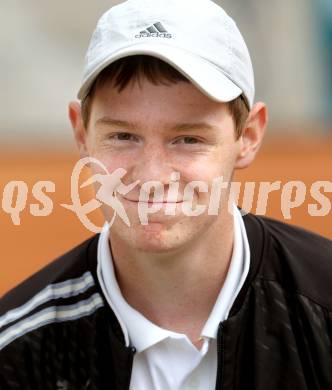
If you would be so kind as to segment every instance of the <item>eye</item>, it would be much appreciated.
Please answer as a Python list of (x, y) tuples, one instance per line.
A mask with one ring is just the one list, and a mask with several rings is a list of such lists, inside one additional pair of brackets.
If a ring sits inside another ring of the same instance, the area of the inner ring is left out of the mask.
[(175, 140), (174, 143), (183, 144), (196, 144), (201, 143), (201, 140), (195, 137), (189, 136), (184, 136), (186, 137), (182, 137)]
[(134, 135), (130, 133), (124, 132), (120, 132), (122, 133), (117, 133), (110, 136), (109, 138), (114, 140), (115, 141), (132, 141), (137, 142), (138, 139), (137, 136)]

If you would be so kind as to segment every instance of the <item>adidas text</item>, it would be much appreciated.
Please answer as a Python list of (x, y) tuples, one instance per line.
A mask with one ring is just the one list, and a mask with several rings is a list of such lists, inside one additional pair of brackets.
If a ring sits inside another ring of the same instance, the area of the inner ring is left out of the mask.
[(154, 33), (142, 32), (139, 34), (135, 35), (135, 38), (144, 38), (148, 37), (165, 38), (172, 38), (172, 34), (166, 33)]
[(151, 25), (144, 30), (140, 31), (140, 33), (136, 35), (135, 34), (135, 38), (144, 38), (148, 37), (157, 38), (172, 38), (172, 34), (170, 34), (161, 22), (157, 22), (152, 25)]

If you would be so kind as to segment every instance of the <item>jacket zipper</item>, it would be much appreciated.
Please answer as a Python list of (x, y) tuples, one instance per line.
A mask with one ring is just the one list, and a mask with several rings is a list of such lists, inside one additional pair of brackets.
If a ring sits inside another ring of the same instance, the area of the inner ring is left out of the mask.
[(133, 364), (134, 356), (136, 352), (136, 348), (135, 347), (131, 347), (130, 362), (130, 367), (128, 376), (128, 380), (125, 388), (129, 390), (130, 389), (130, 385), (132, 374)]
[(222, 356), (223, 350), (222, 352), (223, 344), (223, 323), (220, 323), (218, 327), (217, 338), (217, 369), (216, 384), (216, 388), (214, 389), (218, 390), (222, 389), (223, 375), (223, 361)]

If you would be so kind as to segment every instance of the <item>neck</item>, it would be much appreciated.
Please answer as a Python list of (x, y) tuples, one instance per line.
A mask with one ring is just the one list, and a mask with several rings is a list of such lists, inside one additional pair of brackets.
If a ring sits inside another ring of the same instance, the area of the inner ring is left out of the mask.
[(124, 245), (120, 237), (112, 233), (111, 247), (116, 275), (122, 294), (129, 304), (152, 322), (163, 328), (185, 334), (196, 346), (200, 345), (198, 339), (204, 325), (207, 320), (225, 280), (231, 259), (233, 244), (233, 216), (224, 226), (228, 226), (226, 230), (215, 226), (207, 230), (204, 235), (184, 249), (160, 254), (141, 252)]

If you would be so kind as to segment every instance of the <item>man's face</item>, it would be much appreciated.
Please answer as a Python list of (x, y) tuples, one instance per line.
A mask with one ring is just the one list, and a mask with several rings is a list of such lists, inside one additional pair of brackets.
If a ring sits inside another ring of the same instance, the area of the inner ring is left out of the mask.
[[(92, 101), (90, 119), (85, 141), (85, 146), (88, 154), (100, 160), (107, 168), (110, 173), (119, 168), (124, 168), (127, 173), (121, 181), (127, 185), (139, 180), (140, 184), (125, 196), (117, 195), (126, 211), (132, 226), (128, 227), (118, 217), (112, 226), (111, 235), (115, 234), (128, 246), (134, 249), (152, 252), (161, 252), (179, 249), (197, 242), (209, 233), (216, 234), (216, 238), (231, 220), (227, 210), (227, 203), (225, 190), (220, 201), (221, 207), (217, 216), (208, 215), (207, 210), (200, 216), (188, 216), (183, 212), (184, 188), (193, 181), (203, 181), (208, 187), (209, 193), (200, 192), (198, 188), (194, 188), (192, 207), (209, 204), (211, 186), (214, 179), (220, 177), (226, 182), (230, 182), (239, 155), (241, 142), (235, 139), (235, 131), (233, 119), (228, 111), (226, 104), (215, 102), (209, 99), (190, 83), (181, 82), (167, 86), (163, 85), (153, 85), (144, 78), (139, 86), (137, 82), (129, 84), (120, 94), (111, 84), (106, 84), (97, 90)], [(141, 225), (138, 210), (138, 202), (142, 185), (150, 180), (162, 183), (165, 195), (163, 204), (158, 204), (159, 211), (148, 216), (149, 225)], [(166, 202), (172, 172), (180, 173), (178, 197), (170, 201), (176, 202), (175, 215), (165, 215)], [(111, 210), (105, 206), (103, 210), (106, 219), (110, 220)]]

